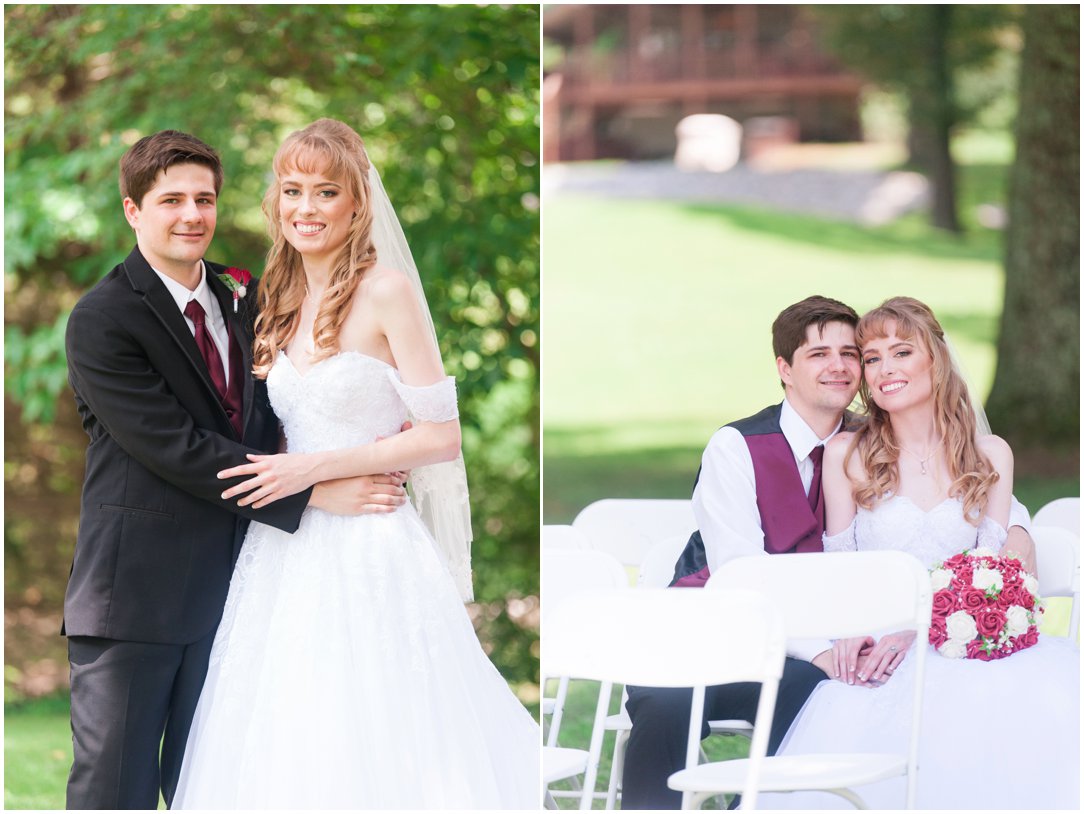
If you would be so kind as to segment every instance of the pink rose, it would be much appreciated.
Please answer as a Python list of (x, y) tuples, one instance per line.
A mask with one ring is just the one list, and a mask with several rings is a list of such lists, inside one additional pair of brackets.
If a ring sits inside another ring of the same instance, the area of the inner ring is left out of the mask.
[(998, 608), (1005, 609), (1014, 605), (1019, 605), (1027, 608), (1026, 602), (1032, 598), (1029, 592), (1025, 588), (1017, 582), (1005, 585), (1000, 594), (997, 601)]
[(966, 588), (972, 587), (973, 575), (973, 569), (969, 563), (954, 570), (954, 574), (951, 587), (957, 591), (961, 591)]
[(980, 638), (977, 638), (967, 643), (966, 648), (966, 657), (972, 659), (989, 660), (989, 656), (982, 649), (983, 643)]
[(987, 606), (987, 600), (985, 592), (976, 588), (970, 586), (960, 590), (959, 599), (960, 607), (973, 615)]
[(935, 647), (940, 647), (948, 639), (945, 624), (943, 619), (934, 618), (929, 629), (929, 642)]
[(992, 637), (996, 638), (1005, 625), (1006, 619), (1005, 613), (1001, 610), (996, 608), (991, 608), (979, 612), (974, 618), (980, 635)]
[(934, 594), (932, 602), (933, 619), (943, 619), (957, 609), (957, 599), (955, 594), (951, 590), (946, 589), (938, 591)]
[(1036, 644), (1039, 637), (1039, 633), (1036, 626), (1031, 626), (1027, 632), (1017, 637), (1015, 641), (1017, 649), (1024, 649), (1032, 646)]

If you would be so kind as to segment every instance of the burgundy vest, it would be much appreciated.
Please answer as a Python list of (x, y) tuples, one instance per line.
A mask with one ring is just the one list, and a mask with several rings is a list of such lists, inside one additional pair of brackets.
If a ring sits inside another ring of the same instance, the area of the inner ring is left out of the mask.
[[(749, 449), (754, 469), (757, 506), (764, 535), (764, 548), (769, 554), (823, 551), (822, 536), (825, 529), (823, 498), (818, 489), (813, 507), (805, 492), (793, 453), (779, 425), (782, 403), (766, 408), (753, 416), (725, 425), (738, 430), (743, 436)], [(675, 576), (671, 586), (688, 587), (702, 587), (710, 576), (701, 532), (695, 531), (675, 566)]]

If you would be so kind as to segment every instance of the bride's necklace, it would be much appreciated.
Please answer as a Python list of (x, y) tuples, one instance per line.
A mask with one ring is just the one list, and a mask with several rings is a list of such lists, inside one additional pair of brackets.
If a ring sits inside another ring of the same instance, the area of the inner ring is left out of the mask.
[(901, 444), (897, 444), (902, 451), (906, 452), (913, 457), (919, 462), (921, 474), (924, 475), (928, 474), (927, 464), (942, 445), (944, 439), (941, 439), (929, 452), (924, 458), (902, 446)]

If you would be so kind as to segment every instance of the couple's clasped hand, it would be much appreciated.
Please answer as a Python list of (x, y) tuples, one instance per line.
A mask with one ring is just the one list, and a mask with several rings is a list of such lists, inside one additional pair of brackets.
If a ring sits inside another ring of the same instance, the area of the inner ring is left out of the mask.
[(915, 631), (904, 631), (883, 636), (878, 642), (871, 635), (837, 640), (831, 652), (831, 662), (833, 671), (829, 676), (844, 683), (873, 687), (881, 686), (889, 680), (902, 662), (915, 639)]
[[(309, 505), (337, 514), (350, 515), (393, 512), (407, 501), (405, 484), (410, 472), (400, 471), (327, 480), (320, 479), (320, 454), (282, 453), (265, 455), (247, 454), (249, 462), (217, 473), (219, 479), (242, 477), (248, 478), (224, 491), (221, 496), (225, 501), (241, 495), (237, 505), (262, 508), (275, 501), (314, 486), (314, 493)], [(408, 421), (401, 429), (405, 431), (413, 426)]]

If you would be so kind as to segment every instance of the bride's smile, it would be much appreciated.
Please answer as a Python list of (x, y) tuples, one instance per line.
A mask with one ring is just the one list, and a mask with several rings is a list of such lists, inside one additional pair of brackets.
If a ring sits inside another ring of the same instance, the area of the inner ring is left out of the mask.
[(283, 233), (287, 241), (308, 260), (332, 259), (346, 243), (356, 205), (340, 181), (321, 172), (309, 173), (294, 170), (282, 179), (279, 200)]

